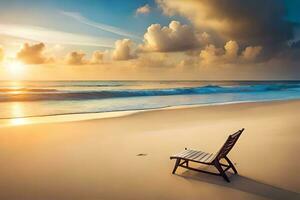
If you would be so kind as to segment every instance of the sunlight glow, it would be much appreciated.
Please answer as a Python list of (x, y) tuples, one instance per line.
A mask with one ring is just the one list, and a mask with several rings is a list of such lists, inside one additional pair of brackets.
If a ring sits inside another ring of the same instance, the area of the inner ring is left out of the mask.
[(28, 122), (27, 118), (21, 118), (22, 115), (23, 117), (24, 111), (23, 113), (23, 108), (21, 103), (16, 102), (12, 104), (11, 109), (11, 113), (14, 118), (10, 120), (10, 124), (13, 125), (20, 125), (28, 123)]
[(13, 60), (14, 61), (10, 61), (6, 63), (5, 64), (5, 65), (10, 73), (14, 75), (19, 75), (23, 73), (24, 69), (24, 64), (19, 61)]

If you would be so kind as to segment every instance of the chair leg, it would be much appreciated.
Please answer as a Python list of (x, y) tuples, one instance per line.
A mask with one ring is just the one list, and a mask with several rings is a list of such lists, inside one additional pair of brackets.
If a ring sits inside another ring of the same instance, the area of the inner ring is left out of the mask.
[(238, 173), (232, 162), (230, 161), (228, 157), (225, 157), (226, 160), (231, 167), (235, 174), (239, 174)]
[(229, 178), (228, 177), (224, 171), (222, 167), (218, 161), (217, 160), (214, 164), (214, 165), (220, 173), (220, 174), (224, 179), (225, 181), (230, 182)]
[(173, 175), (176, 171), (180, 163), (181, 159), (177, 158), (175, 164), (174, 168), (172, 172)]

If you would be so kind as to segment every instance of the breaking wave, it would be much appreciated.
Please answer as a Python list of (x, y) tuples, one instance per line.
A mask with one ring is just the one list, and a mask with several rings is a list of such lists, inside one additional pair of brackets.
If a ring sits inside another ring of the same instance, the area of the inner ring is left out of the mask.
[(0, 92), (0, 101), (31, 101), (54, 100), (82, 100), (97, 99), (112, 98), (133, 97), (156, 96), (183, 95), (197, 95), (210, 94), (233, 93), (250, 93), (272, 91), (277, 91), (300, 90), (300, 84), (295, 84), (288, 83), (284, 84), (267, 84), (245, 85), (220, 86), (216, 85), (209, 85), (198, 87), (190, 87), (155, 89), (134, 89), (112, 90), (97, 90), (79, 91), (75, 91), (44, 89), (27, 89), (25, 88), (17, 90), (1, 89)]

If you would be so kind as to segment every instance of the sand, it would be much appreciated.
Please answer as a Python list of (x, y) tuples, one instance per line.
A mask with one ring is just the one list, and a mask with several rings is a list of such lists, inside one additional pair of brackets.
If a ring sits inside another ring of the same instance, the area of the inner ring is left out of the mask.
[[(58, 123), (39, 124), (0, 128), (0, 200), (58, 200), (63, 199), (78, 200), (92, 200), (121, 199), (127, 200), (170, 199), (174, 200), (179, 199), (189, 200), (200, 199), (300, 199), (300, 178), (299, 174), (300, 166), (299, 154), (300, 150), (300, 101), (284, 101), (280, 102), (249, 103), (188, 108), (143, 112), (121, 117), (83, 121)], [(170, 160), (169, 156), (184, 149), (184, 147), (212, 152), (217, 151), (230, 133), (234, 132), (241, 128), (246, 129), (229, 156), (235, 164), (240, 175), (230, 175), (231, 183), (225, 182), (222, 178), (186, 170), (180, 167), (175, 175), (171, 174), (175, 160)]]

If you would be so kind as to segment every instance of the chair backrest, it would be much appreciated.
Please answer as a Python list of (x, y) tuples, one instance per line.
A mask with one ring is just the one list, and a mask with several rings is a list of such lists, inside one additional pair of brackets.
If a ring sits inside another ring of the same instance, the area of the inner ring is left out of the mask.
[(235, 144), (244, 130), (244, 128), (240, 130), (229, 136), (228, 138), (222, 147), (219, 151), (216, 157), (214, 158), (218, 160), (219, 160), (223, 158), (228, 154)]

